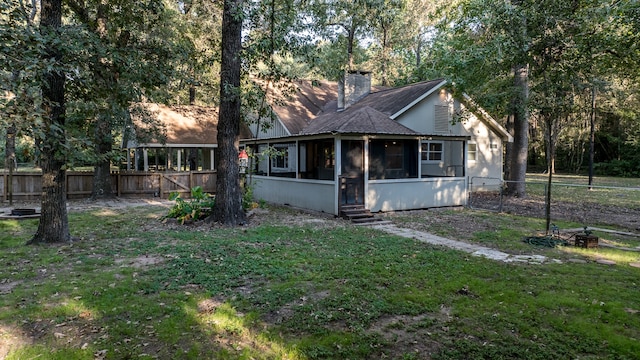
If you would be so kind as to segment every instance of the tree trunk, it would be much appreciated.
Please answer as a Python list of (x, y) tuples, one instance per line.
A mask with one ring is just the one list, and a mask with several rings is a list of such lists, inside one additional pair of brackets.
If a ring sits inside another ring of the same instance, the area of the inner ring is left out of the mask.
[[(512, 164), (510, 160), (513, 156), (513, 142), (507, 142), (505, 146), (504, 174), (504, 180), (512, 180), (512, 172), (511, 168)], [(514, 136), (514, 117), (513, 113), (507, 116), (505, 127), (508, 133)], [(507, 189), (510, 189), (509, 185), (507, 185)]]
[(421, 34), (420, 34), (418, 39), (417, 40), (415, 50), (416, 51), (415, 56), (415, 67), (416, 69), (420, 68), (421, 62), (421, 53), (423, 45), (423, 42)]
[(553, 160), (555, 157), (555, 143), (553, 139), (555, 135), (553, 129), (553, 118), (549, 115), (545, 120), (547, 136), (547, 166), (548, 178), (546, 191), (545, 206), (546, 232), (547, 236), (549, 234), (551, 225), (551, 198), (553, 171)]
[(242, 207), (242, 193), (240, 185), (240, 180), (238, 156), (239, 152), (239, 133), (241, 117), (240, 81), (241, 63), (242, 0), (224, 0), (222, 35), (222, 56), (220, 76), (220, 104), (217, 141), (221, 159), (217, 169), (218, 175), (216, 190), (216, 200), (211, 219), (224, 225), (235, 226), (245, 224), (246, 216)]
[(529, 93), (528, 84), (528, 65), (517, 65), (514, 71), (514, 94), (512, 102), (512, 109), (514, 132), (514, 140), (510, 159), (509, 178), (510, 182), (507, 188), (507, 194), (511, 196), (522, 197), (526, 197), (526, 188), (525, 183), (527, 167), (529, 122), (528, 115), (528, 105), (527, 105)]
[(13, 174), (15, 167), (16, 160), (15, 149), (16, 127), (15, 123), (11, 123), (11, 125), (7, 128), (6, 132), (5, 155), (5, 167), (8, 171), (8, 183), (5, 185), (7, 189), (9, 204), (13, 206)]
[(594, 84), (592, 90), (590, 122), (590, 129), (589, 152), (589, 176), (588, 180), (589, 190), (592, 189), (594, 173), (594, 165), (595, 143), (595, 132), (596, 110), (596, 103), (597, 89)]
[[(98, 160), (94, 167), (93, 186), (91, 197), (94, 200), (114, 197), (110, 173), (111, 163), (111, 153), (113, 149), (113, 141), (111, 117), (108, 113), (108, 104), (107, 109), (103, 109), (102, 112), (97, 115), (96, 120), (94, 138), (94, 145)], [(94, 72), (107, 89), (112, 89), (111, 94), (115, 95), (117, 83), (117, 71), (105, 61), (98, 57), (94, 61)], [(98, 7), (97, 16), (96, 14), (97, 24), (96, 31), (102, 40), (107, 41), (107, 29), (108, 23), (106, 2), (102, 0)], [(117, 100), (107, 99), (108, 102), (115, 102)]]
[(111, 198), (115, 197), (113, 191), (110, 172), (111, 168), (110, 154), (112, 150), (113, 137), (112, 136), (112, 126), (110, 120), (104, 115), (99, 114), (96, 120), (95, 136), (94, 137), (96, 151), (99, 159), (97, 163), (94, 167), (93, 186), (91, 197), (94, 201), (96, 199)]
[(388, 53), (389, 53), (387, 37), (388, 37), (388, 30), (384, 25), (383, 27), (382, 53), (381, 76), (381, 85), (385, 87), (389, 86), (388, 73), (387, 75), (388, 69), (389, 58)]
[(348, 70), (354, 70), (354, 61), (353, 48), (355, 36), (355, 26), (352, 21), (351, 27), (346, 30), (348, 31), (347, 44), (348, 66)]
[[(64, 96), (65, 76), (61, 71), (50, 70), (45, 74), (42, 89), (42, 93), (46, 114), (44, 119), (45, 135), (40, 141), (42, 176), (41, 214), (38, 229), (29, 244), (45, 243), (67, 242), (71, 240), (69, 230), (66, 203), (65, 177), (66, 177), (64, 153), (65, 139), (65, 101)], [(62, 0), (42, 0), (40, 29), (45, 37), (59, 35), (58, 31), (61, 27), (62, 7)], [(45, 61), (60, 62), (62, 52), (58, 49), (65, 41), (50, 41), (46, 46)]]

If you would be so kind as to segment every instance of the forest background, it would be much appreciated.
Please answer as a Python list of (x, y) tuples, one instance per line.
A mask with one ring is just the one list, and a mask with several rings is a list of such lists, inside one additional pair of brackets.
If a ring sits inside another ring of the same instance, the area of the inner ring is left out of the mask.
[[(339, 79), (345, 70), (371, 70), (378, 86), (397, 86), (434, 78), (447, 78), (453, 91), (468, 94), (513, 134), (515, 142), (507, 147), (506, 179), (514, 181), (508, 190), (515, 195), (523, 195), (526, 170), (554, 171), (640, 177), (640, 127), (638, 85), (640, 78), (640, 6), (638, 1), (592, 0), (488, 0), (431, 1), (419, 0), (269, 0), (183, 1), (151, 0), (132, 2), (121, 0), (17, 0), (2, 2), (0, 20), (0, 85), (4, 93), (0, 100), (0, 127), (4, 138), (5, 168), (11, 169), (15, 163), (37, 161), (55, 182), (63, 170), (87, 164), (94, 167), (94, 196), (107, 193), (109, 167), (122, 157), (119, 145), (132, 113), (144, 113), (136, 104), (143, 102), (221, 107), (221, 119), (234, 118), (225, 128), (233, 129), (241, 121), (269, 113), (261, 83), (285, 84), (292, 79)], [(228, 99), (233, 99), (233, 116), (223, 116)], [(222, 185), (236, 182), (223, 174), (237, 172), (221, 169)], [(233, 149), (234, 131), (230, 131), (230, 147), (218, 138), (221, 149)], [(55, 186), (44, 190), (61, 200)], [(153, 137), (163, 130), (151, 125)]]
[[(397, 86), (444, 76), (458, 91), (467, 93), (505, 126), (513, 111), (514, 71), (519, 65), (527, 66), (529, 129), (528, 165), (534, 170), (545, 170), (548, 141), (556, 143), (554, 169), (565, 172), (585, 172), (588, 166), (591, 116), (595, 117), (595, 170), (602, 175), (640, 176), (640, 100), (638, 96), (640, 9), (638, 1), (591, 0), (587, 1), (466, 0), (450, 2), (418, 0), (275, 0), (244, 2), (242, 38), (243, 114), (259, 111), (262, 91), (251, 84), (250, 76), (272, 79), (338, 79), (347, 67), (372, 71), (376, 84), (382, 86)], [(218, 1), (82, 1), (63, 1), (63, 26), (60, 31), (68, 38), (62, 59), (57, 63), (42, 62), (43, 43), (48, 40), (35, 29), (40, 17), (40, 1), (3, 1), (0, 19), (1, 75), (1, 135), (16, 135), (16, 162), (31, 163), (37, 158), (36, 144), (42, 116), (40, 81), (45, 70), (57, 66), (66, 76), (68, 160), (70, 166), (93, 165), (103, 158), (116, 161), (121, 154), (117, 148), (131, 105), (142, 100), (174, 104), (219, 105), (219, 79), (222, 3)], [(108, 135), (98, 141), (100, 118), (109, 123)], [(550, 138), (544, 122), (552, 112), (554, 130)], [(5, 150), (6, 142), (0, 141), (0, 150)]]

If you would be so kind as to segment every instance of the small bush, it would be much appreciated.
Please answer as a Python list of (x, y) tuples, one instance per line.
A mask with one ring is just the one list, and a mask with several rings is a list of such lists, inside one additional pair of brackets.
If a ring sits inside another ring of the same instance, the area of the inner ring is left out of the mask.
[(179, 192), (172, 192), (169, 197), (169, 200), (177, 202), (169, 211), (166, 217), (169, 218), (176, 218), (183, 224), (189, 221), (195, 221), (207, 217), (211, 212), (215, 203), (215, 197), (212, 197), (203, 191), (202, 187), (198, 186), (191, 189), (191, 198), (187, 200), (181, 198)]

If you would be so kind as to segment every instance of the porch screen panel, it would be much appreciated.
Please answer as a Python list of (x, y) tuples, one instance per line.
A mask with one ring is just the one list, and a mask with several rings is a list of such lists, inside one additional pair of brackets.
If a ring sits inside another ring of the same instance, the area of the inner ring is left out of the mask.
[(413, 178), (417, 177), (418, 171), (418, 142), (414, 140), (371, 140), (369, 148), (370, 157), (369, 166), (369, 178), (373, 180), (378, 179), (392, 179)]
[(335, 175), (335, 152), (333, 139), (322, 139), (318, 140), (300, 142), (301, 149), (305, 149), (304, 153), (300, 152), (300, 178), (323, 180), (333, 180)]

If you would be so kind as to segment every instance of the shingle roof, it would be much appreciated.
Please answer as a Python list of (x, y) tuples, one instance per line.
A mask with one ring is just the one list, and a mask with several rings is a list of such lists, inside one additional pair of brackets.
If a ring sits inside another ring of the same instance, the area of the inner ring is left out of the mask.
[(407, 106), (424, 94), (430, 91), (438, 85), (442, 83), (444, 79), (435, 79), (437, 80), (425, 81), (401, 87), (384, 90), (372, 93), (362, 99), (352, 106), (357, 107), (365, 107), (369, 106), (384, 114), (391, 116)]
[[(132, 112), (132, 117), (139, 142), (147, 144), (161, 144), (162, 140), (158, 139), (150, 124), (154, 124), (166, 139), (166, 145), (178, 144), (205, 145), (217, 144), (218, 109), (193, 105), (178, 105), (170, 106), (153, 103), (145, 105), (141, 108), (146, 110), (144, 115), (140, 112)], [(250, 130), (243, 124), (240, 129), (241, 136), (251, 137)]]
[(388, 116), (368, 106), (362, 107), (347, 108), (345, 111), (324, 113), (313, 120), (300, 134), (305, 135), (311, 135), (331, 133), (352, 134), (381, 134), (404, 135), (417, 135), (416, 132), (402, 125)]
[(281, 88), (271, 88), (268, 92), (269, 100), (274, 111), (291, 134), (297, 134), (301, 132), (317, 114), (321, 113), (328, 103), (337, 102), (337, 85), (335, 82), (323, 81), (293, 81), (290, 87), (285, 86)]
[[(343, 111), (338, 111), (337, 104), (337, 83), (323, 82), (321, 87), (313, 87), (307, 82), (301, 83), (300, 90), (296, 95), (294, 101), (286, 102), (286, 106), (281, 105), (273, 108), (293, 135), (307, 135), (329, 133), (389, 134), (398, 135), (416, 135), (416, 132), (400, 124), (390, 117), (442, 83), (442, 79), (437, 80), (427, 81), (396, 88), (381, 90), (370, 94)], [(305, 101), (314, 103), (316, 112), (309, 111), (309, 107), (305, 105), (306, 113), (301, 114), (300, 110)]]

